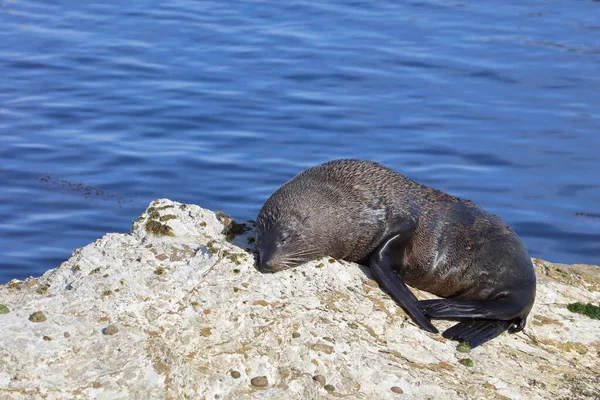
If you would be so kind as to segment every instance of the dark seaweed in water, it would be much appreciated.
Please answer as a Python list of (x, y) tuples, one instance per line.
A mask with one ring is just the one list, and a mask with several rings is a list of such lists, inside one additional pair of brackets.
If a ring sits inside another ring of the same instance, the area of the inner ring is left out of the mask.
[(40, 177), (39, 181), (50, 186), (53, 190), (64, 193), (69, 194), (79, 195), (87, 199), (91, 198), (96, 201), (99, 200), (111, 200), (116, 201), (117, 206), (121, 206), (123, 202), (131, 202), (132, 200), (129, 195), (124, 195), (108, 191), (98, 187), (89, 186), (79, 182), (74, 182), (67, 180), (54, 178), (50, 175), (45, 175)]
[(576, 216), (580, 216), (594, 218), (600, 218), (600, 214), (593, 213), (577, 212), (576, 211)]

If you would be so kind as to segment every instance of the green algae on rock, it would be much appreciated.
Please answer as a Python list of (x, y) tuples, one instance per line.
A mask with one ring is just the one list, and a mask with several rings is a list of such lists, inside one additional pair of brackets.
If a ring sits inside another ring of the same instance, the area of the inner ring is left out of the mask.
[(169, 226), (153, 220), (150, 220), (146, 223), (145, 228), (147, 232), (158, 236), (170, 236), (174, 237), (176, 235), (172, 232), (172, 228)]
[(48, 285), (40, 285), (36, 291), (36, 293), (42, 295), (46, 294), (47, 291), (49, 287)]
[(225, 257), (229, 259), (229, 260), (237, 265), (241, 265), (241, 261), (246, 259), (246, 254), (244, 253), (233, 253), (229, 251), (225, 250), (224, 252), (223, 250), (223, 257)]
[(168, 221), (172, 219), (176, 219), (177, 217), (175, 215), (171, 214), (167, 214), (167, 215), (162, 216), (158, 219), (163, 222), (164, 222)]
[(160, 218), (160, 214), (154, 207), (150, 207), (147, 209), (147, 213), (150, 219), (155, 219)]
[(10, 311), (6, 305), (2, 304), (0, 304), (0, 314), (8, 314)]
[(233, 220), (231, 216), (227, 214), (220, 210), (219, 210), (215, 212), (215, 216), (216, 216), (218, 220), (226, 226), (230, 224), (232, 220)]
[(600, 320), (600, 307), (589, 303), (585, 304), (578, 302), (574, 302), (576, 303), (571, 303), (567, 305), (567, 309), (572, 312), (585, 315), (592, 319)]
[[(153, 206), (148, 207), (146, 211), (150, 219), (160, 219), (161, 217), (160, 213), (158, 211), (164, 210), (170, 208), (174, 208), (174, 206), (170, 205), (167, 205), (159, 207)], [(139, 217), (138, 220), (139, 222)]]
[(468, 353), (471, 351), (471, 347), (468, 342), (462, 342), (458, 344), (456, 348), (457, 351), (463, 353)]
[(216, 254), (219, 250), (218, 248), (214, 246), (215, 242), (216, 241), (209, 241), (205, 246), (208, 253), (212, 255)]
[(459, 359), (459, 363), (467, 367), (473, 367), (473, 360), (469, 358)]

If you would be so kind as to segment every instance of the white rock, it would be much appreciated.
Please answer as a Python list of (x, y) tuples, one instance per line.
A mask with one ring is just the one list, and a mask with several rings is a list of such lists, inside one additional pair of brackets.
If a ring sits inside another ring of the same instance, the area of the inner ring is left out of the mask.
[[(534, 259), (538, 276), (538, 296), (525, 331), (514, 335), (505, 334), (467, 354), (456, 352), (456, 343), (418, 329), (397, 305), (373, 282), (368, 268), (345, 262), (313, 261), (295, 269), (273, 274), (261, 274), (255, 269), (253, 255), (243, 250), (252, 232), (236, 237), (232, 245), (222, 233), (224, 226), (212, 211), (163, 199), (153, 202), (128, 234), (110, 234), (75, 252), (67, 262), (37, 278), (0, 285), (0, 303), (9, 307), (9, 314), (0, 314), (0, 399), (160, 399), (167, 398), (220, 399), (313, 399), (342, 397), (352, 399), (443, 398), (598, 398), (600, 362), (600, 321), (567, 311), (565, 305), (576, 301), (600, 303), (600, 270), (593, 266), (565, 266)], [(173, 236), (151, 234), (145, 230), (149, 221), (159, 229), (166, 224)], [(264, 375), (268, 381), (266, 389), (251, 386), (251, 378)], [(323, 375), (335, 391), (327, 392), (312, 376)], [(30, 314), (41, 310), (48, 319), (37, 323), (29, 321)], [(112, 335), (103, 334), (104, 327), (115, 325), (119, 331)], [(474, 367), (466, 367), (457, 362), (462, 358), (472, 358)], [(447, 321), (434, 321), (441, 330), (452, 325)], [(416, 291), (419, 297), (432, 298), (428, 293)], [(404, 394), (393, 393), (391, 387), (399, 387)]]

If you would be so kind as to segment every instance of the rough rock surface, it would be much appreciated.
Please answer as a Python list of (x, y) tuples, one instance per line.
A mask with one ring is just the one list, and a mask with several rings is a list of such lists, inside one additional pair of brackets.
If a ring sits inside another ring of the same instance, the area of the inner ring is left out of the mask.
[[(600, 269), (594, 266), (554, 264), (534, 259), (538, 280), (537, 299), (525, 331), (514, 335), (506, 334), (469, 352), (458, 351), (456, 343), (418, 329), (395, 303), (375, 284), (367, 268), (326, 258), (277, 274), (261, 274), (254, 268), (254, 256), (243, 248), (251, 248), (251, 232), (235, 237), (232, 244), (225, 239), (223, 220), (230, 236), (243, 230), (226, 216), (195, 206), (157, 199), (134, 224), (130, 234), (109, 234), (84, 248), (76, 250), (67, 262), (37, 278), (0, 285), (0, 303), (9, 312), (0, 314), (0, 398), (93, 399), (152, 399), (173, 398), (208, 399), (344, 399), (540, 398), (598, 398), (600, 383), (600, 321), (568, 311), (565, 305), (576, 301), (600, 303)], [(450, 326), (450, 321), (435, 321), (440, 330)], [(429, 294), (417, 291), (419, 298), (432, 298)], [(31, 317), (40, 311), (46, 318)]]

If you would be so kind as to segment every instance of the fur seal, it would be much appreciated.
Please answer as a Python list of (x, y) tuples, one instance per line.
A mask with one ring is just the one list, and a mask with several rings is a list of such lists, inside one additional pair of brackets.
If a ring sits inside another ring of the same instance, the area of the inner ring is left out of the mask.
[[(535, 298), (536, 278), (528, 252), (516, 233), (496, 216), (489, 213), (472, 203), (423, 185), (375, 162), (349, 159), (330, 161), (303, 171), (276, 191), (265, 203), (256, 220), (256, 241), (259, 251), (261, 272), (274, 272), (293, 267), (318, 257), (328, 256), (369, 265), (377, 281), (396, 301), (419, 326), (428, 331), (438, 333), (429, 318), (451, 319), (460, 321), (442, 334), (445, 338), (468, 342), (474, 348), (507, 330), (512, 333), (522, 330)], [(405, 284), (436, 294), (444, 299), (419, 301)]]

